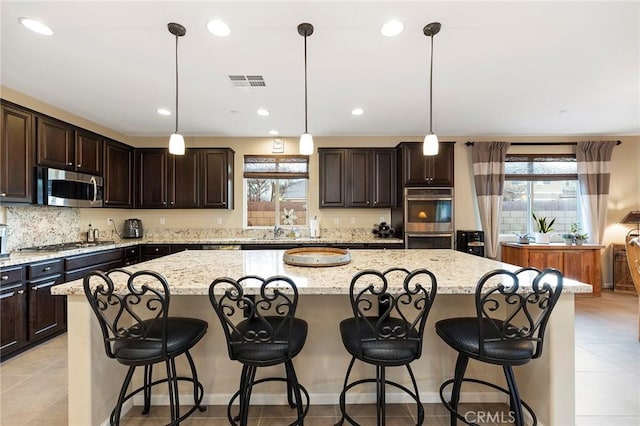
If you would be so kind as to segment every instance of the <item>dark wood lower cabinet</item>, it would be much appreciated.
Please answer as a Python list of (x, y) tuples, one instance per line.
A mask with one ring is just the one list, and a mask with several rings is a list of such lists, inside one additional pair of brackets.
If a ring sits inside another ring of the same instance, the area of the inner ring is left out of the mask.
[(26, 318), (23, 313), (26, 311), (26, 284), (24, 280), (24, 266), (5, 268), (0, 273), (0, 358), (15, 352), (25, 345), (27, 341), (27, 333)]
[(28, 306), (29, 318), (28, 337), (29, 341), (35, 341), (48, 336), (54, 335), (66, 330), (66, 296), (56, 296), (51, 294), (52, 287), (63, 282), (62, 274), (58, 274), (40, 280), (29, 282)]

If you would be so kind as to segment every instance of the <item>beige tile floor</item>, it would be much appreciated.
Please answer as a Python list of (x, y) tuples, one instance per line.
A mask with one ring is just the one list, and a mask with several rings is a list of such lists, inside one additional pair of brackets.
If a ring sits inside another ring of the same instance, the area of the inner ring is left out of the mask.
[[(636, 296), (615, 294), (605, 290), (601, 299), (581, 298), (576, 303), (576, 424), (580, 426), (592, 425), (613, 426), (640, 426), (640, 345), (637, 340), (637, 300)], [(0, 426), (25, 426), (38, 425), (55, 426), (67, 424), (67, 391), (66, 336), (63, 335), (0, 364)], [(256, 406), (251, 414), (251, 424), (258, 426), (281, 426), (290, 423), (290, 410), (279, 406)], [(122, 424), (146, 426), (164, 424), (168, 416), (167, 407), (156, 407), (147, 417), (140, 416), (138, 407), (128, 413)], [(204, 413), (195, 413), (184, 425), (226, 425), (226, 407), (209, 406)], [(312, 406), (304, 424), (309, 426), (332, 425), (338, 418), (337, 406)], [(413, 407), (398, 403), (389, 408), (388, 426), (415, 425)], [(439, 404), (425, 404), (426, 424), (449, 425), (447, 411)], [(363, 426), (375, 425), (373, 406), (355, 406), (351, 412), (360, 419)], [(486, 404), (467, 404), (466, 410), (495, 412), (503, 407)]]

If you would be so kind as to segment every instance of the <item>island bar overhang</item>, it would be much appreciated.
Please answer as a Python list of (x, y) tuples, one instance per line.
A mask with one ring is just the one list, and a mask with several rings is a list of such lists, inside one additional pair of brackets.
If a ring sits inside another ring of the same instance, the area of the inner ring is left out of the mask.
[[(311, 394), (311, 404), (336, 404), (350, 357), (342, 346), (338, 325), (341, 320), (352, 315), (347, 296), (350, 279), (358, 271), (370, 268), (382, 270), (396, 265), (410, 269), (424, 267), (434, 272), (438, 280), (438, 295), (431, 311), (425, 332), (423, 355), (414, 365), (422, 402), (439, 403), (438, 390), (442, 382), (453, 376), (456, 355), (435, 334), (433, 323), (444, 318), (475, 315), (473, 292), (476, 282), (487, 271), (499, 268), (515, 270), (519, 267), (451, 250), (352, 250), (352, 261), (346, 265), (324, 268), (312, 268), (287, 265), (282, 262), (283, 249), (258, 251), (187, 251), (127, 267), (131, 271), (150, 269), (164, 274), (171, 286), (171, 315), (205, 318), (210, 324), (208, 334), (193, 351), (200, 378), (205, 388), (204, 402), (208, 405), (225, 405), (238, 386), (241, 368), (228, 359), (225, 340), (207, 296), (209, 284), (218, 276), (238, 277), (249, 274), (268, 276), (278, 274), (289, 276), (296, 281), (301, 296), (297, 315), (309, 322), (309, 336), (304, 349), (294, 361), (301, 381)], [(83, 292), (81, 280), (57, 286), (55, 293), (68, 295), (69, 425), (101, 424), (109, 417), (125, 370), (105, 355), (100, 332)], [(564, 290), (549, 323), (542, 357), (515, 369), (522, 396), (534, 409), (541, 425), (573, 424), (575, 419), (574, 350), (574, 294), (591, 292), (591, 286), (566, 279)], [(256, 404), (285, 404), (284, 389), (274, 386), (255, 390), (251, 400)], [(500, 384), (504, 383), (500, 367), (491, 368), (472, 361), (469, 365), (469, 376)], [(503, 396), (482, 388), (463, 389), (463, 402), (504, 402)], [(368, 403), (373, 401), (375, 390), (364, 387), (361, 393), (354, 393), (352, 402)], [(390, 370), (390, 378), (407, 383), (406, 369)], [(166, 395), (161, 388), (153, 394), (153, 405), (166, 405)], [(374, 374), (370, 366), (359, 364), (354, 371), (354, 377)], [(405, 402), (400, 394), (389, 393), (387, 402)]]

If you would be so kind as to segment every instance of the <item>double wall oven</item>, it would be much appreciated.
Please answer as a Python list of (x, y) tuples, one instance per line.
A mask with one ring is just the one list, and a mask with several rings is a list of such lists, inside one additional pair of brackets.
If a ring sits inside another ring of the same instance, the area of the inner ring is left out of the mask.
[(453, 207), (453, 188), (448, 187), (444, 188), (431, 187), (427, 188), (407, 187), (404, 191), (403, 211), (404, 233), (404, 242), (406, 248), (452, 249), (454, 240)]

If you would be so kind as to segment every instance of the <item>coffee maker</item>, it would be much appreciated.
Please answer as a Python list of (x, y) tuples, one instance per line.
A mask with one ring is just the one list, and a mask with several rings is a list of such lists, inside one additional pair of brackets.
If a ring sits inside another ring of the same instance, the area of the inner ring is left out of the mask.
[(7, 250), (7, 244), (8, 226), (4, 224), (0, 224), (0, 258), (2, 257), (6, 257), (10, 256)]

